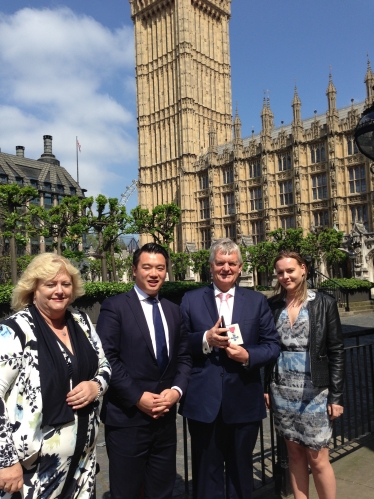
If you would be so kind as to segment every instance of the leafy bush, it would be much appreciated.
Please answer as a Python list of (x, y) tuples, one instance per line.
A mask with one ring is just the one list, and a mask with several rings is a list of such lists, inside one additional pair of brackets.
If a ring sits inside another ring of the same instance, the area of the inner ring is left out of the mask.
[(0, 287), (0, 304), (3, 304), (10, 303), (11, 299), (11, 297), (14, 286), (10, 284), (1, 284)]
[(341, 287), (345, 288), (347, 290), (360, 290), (362, 291), (370, 289), (374, 287), (374, 283), (369, 282), (369, 281), (351, 278), (335, 278), (337, 279), (323, 281), (318, 287), (322, 289), (329, 288), (335, 288), (337, 283)]

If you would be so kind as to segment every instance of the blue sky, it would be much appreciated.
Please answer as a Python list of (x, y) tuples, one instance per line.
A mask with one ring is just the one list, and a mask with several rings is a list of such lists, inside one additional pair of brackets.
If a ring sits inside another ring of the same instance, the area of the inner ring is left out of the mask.
[[(137, 141), (135, 99), (133, 31), (128, 0), (31, 0), (1, 0), (0, 5), (0, 147), (3, 152), (15, 153), (15, 145), (24, 145), (26, 157), (37, 159), (43, 151), (42, 135), (53, 135), (53, 152), (65, 168), (75, 177), (75, 136), (78, 135), (83, 150), (79, 156), (80, 182), (90, 195), (104, 194), (118, 197), (137, 175)], [(302, 104), (302, 118), (311, 117), (315, 109), (323, 114), (327, 107), (326, 92), (330, 68), (337, 91), (337, 106), (348, 106), (352, 97), (357, 103), (365, 98), (364, 78), (368, 52), (374, 69), (374, 0), (233, 0), (230, 34), (233, 101), (233, 112), (237, 104), (243, 127), (243, 136), (250, 135), (252, 128), (259, 134), (261, 126), (260, 114), (265, 90), (269, 92), (276, 127), (283, 121), (287, 124), (293, 119), (291, 105), (295, 81)], [(132, 208), (138, 203), (134, 194), (127, 207)]]

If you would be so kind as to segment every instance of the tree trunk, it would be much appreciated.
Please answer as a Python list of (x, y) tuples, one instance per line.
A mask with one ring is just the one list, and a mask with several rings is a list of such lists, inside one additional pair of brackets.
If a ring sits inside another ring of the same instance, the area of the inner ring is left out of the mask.
[(103, 237), (102, 232), (98, 232), (99, 245), (100, 251), (101, 265), (102, 277), (102, 281), (107, 283), (108, 279), (107, 264), (106, 256), (106, 252), (104, 251), (103, 244)]
[(170, 249), (168, 249), (168, 256), (169, 254), (167, 269), (169, 277), (169, 281), (171, 282), (175, 282), (175, 279), (172, 267), (172, 263), (170, 255)]
[(111, 255), (112, 271), (112, 277), (114, 282), (118, 282), (118, 278), (117, 276), (115, 260), (114, 251), (114, 245), (112, 242), (110, 250)]
[(16, 286), (18, 276), (17, 275), (17, 261), (16, 242), (15, 237), (13, 234), (10, 238), (10, 247), (9, 245), (10, 251), (10, 256), (11, 276), (12, 284)]
[(62, 239), (61, 235), (58, 235), (57, 238), (57, 253), (60, 257), (62, 253), (62, 251), (61, 253)]

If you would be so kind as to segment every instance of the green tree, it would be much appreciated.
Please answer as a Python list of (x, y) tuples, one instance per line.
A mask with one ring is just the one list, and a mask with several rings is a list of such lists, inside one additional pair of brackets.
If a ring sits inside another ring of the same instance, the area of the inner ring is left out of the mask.
[(338, 231), (332, 228), (327, 228), (318, 233), (318, 243), (319, 251), (321, 258), (325, 259), (328, 268), (330, 268), (334, 265), (343, 262), (347, 258), (347, 254), (339, 249), (342, 245), (344, 233), (342, 231)]
[(252, 271), (254, 275), (254, 288), (256, 289), (258, 282), (258, 272), (264, 272), (268, 275), (273, 272), (273, 262), (278, 252), (278, 244), (274, 242), (265, 241), (261, 242), (255, 246), (250, 246), (246, 248), (249, 256), (249, 271)]
[(303, 228), (295, 229), (289, 229), (285, 230), (280, 228), (269, 233), (269, 236), (273, 238), (277, 248), (277, 252), (285, 250), (295, 251), (301, 254), (303, 242)]
[(171, 251), (170, 256), (173, 268), (174, 277), (178, 280), (183, 280), (186, 274), (188, 269), (191, 265), (191, 255), (187, 253), (181, 252), (175, 253)]
[(16, 284), (17, 280), (17, 253), (16, 249), (17, 245), (25, 246), (27, 242), (27, 238), (38, 233), (38, 228), (32, 224), (29, 207), (30, 201), (38, 197), (38, 191), (30, 186), (21, 187), (16, 184), (0, 185), (0, 227), (2, 237), (9, 239), (10, 258), (11, 268), (11, 276), (12, 284)]
[(204, 282), (204, 281), (209, 282), (210, 280), (210, 266), (209, 262), (210, 250), (200, 250), (191, 254), (192, 267), (193, 272), (200, 274), (200, 280)]
[(63, 245), (76, 249), (76, 242), (81, 240), (83, 233), (88, 231), (88, 220), (86, 214), (86, 210), (90, 203), (90, 198), (80, 198), (76, 196), (69, 197), (67, 196), (62, 199), (60, 204), (47, 210), (43, 207), (37, 206), (30, 207), (30, 211), (33, 217), (34, 223), (40, 225), (41, 235), (46, 237), (55, 239), (54, 246), (57, 250), (58, 255), (62, 255)]
[(100, 194), (96, 199), (96, 213), (93, 207), (93, 198), (90, 198), (90, 202), (87, 209), (87, 221), (88, 227), (93, 229), (97, 233), (98, 239), (98, 246), (97, 250), (100, 255), (101, 263), (102, 279), (105, 283), (108, 279), (107, 251), (110, 253), (111, 264), (110, 268), (114, 281), (117, 281), (116, 263), (115, 256), (116, 243), (119, 237), (125, 234), (130, 233), (132, 229), (131, 218), (127, 213), (125, 207), (119, 204), (118, 198), (108, 198)]
[[(174, 240), (175, 226), (179, 223), (181, 214), (181, 209), (174, 203), (155, 206), (150, 213), (148, 209), (141, 208), (139, 205), (131, 211), (134, 222), (133, 233), (142, 234), (149, 234), (153, 237), (154, 242), (164, 246), (170, 257), (170, 245)], [(168, 271), (170, 281), (174, 281), (174, 276), (172, 266), (171, 258), (169, 258)]]

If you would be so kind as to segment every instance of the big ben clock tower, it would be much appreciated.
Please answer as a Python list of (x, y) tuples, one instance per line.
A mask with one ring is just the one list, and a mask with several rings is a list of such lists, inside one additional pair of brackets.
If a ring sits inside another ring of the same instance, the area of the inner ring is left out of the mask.
[(216, 134), (216, 143), (223, 144), (232, 139), (232, 120), (229, 27), (231, 0), (129, 0), (135, 29), (137, 108), (139, 152), (139, 205), (150, 209), (157, 205), (174, 202), (182, 208), (181, 223), (177, 234), (175, 250), (183, 251), (187, 242), (194, 242), (196, 231), (194, 225), (195, 209), (193, 198), (196, 191), (196, 174), (194, 165), (201, 153), (209, 148), (209, 131), (214, 130)]

